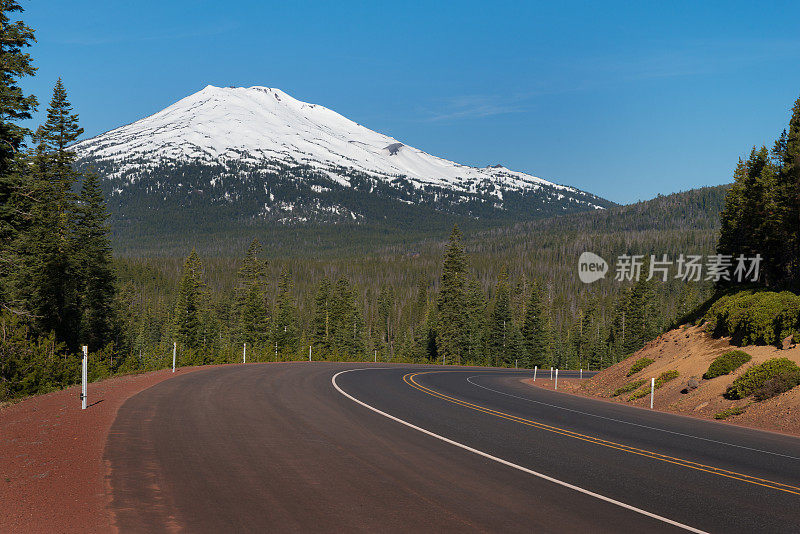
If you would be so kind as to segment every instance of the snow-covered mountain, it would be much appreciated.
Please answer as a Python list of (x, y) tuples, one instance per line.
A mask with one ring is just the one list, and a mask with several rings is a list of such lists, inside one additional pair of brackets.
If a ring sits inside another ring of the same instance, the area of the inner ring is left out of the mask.
[(470, 167), (440, 158), (364, 127), (323, 106), (302, 102), (277, 89), (262, 87), (215, 87), (210, 85), (155, 114), (73, 145), (80, 166), (91, 166), (99, 172), (110, 195), (110, 206), (115, 218), (141, 219), (144, 213), (176, 208), (198, 209), (207, 217), (220, 208), (229, 217), (293, 223), (297, 222), (366, 221), (401, 217), (404, 205), (420, 209), (473, 218), (515, 219), (609, 207), (611, 203), (588, 193), (500, 166)]

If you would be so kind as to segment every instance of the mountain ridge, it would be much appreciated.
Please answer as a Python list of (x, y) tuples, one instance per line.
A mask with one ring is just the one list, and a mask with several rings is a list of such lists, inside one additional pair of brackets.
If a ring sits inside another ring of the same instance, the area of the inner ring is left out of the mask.
[(564, 213), (601, 210), (616, 204), (578, 189), (496, 165), (472, 167), (434, 156), (389, 136), (371, 130), (323, 106), (300, 101), (280, 90), (261, 86), (221, 88), (209, 85), (152, 115), (72, 145), (79, 169), (93, 169), (100, 175), (115, 228), (123, 233), (130, 224), (149, 226), (157, 230), (170, 231), (169, 216), (198, 221), (195, 231), (214, 219), (223, 225), (277, 224), (281, 225), (342, 223), (404, 225), (451, 223), (461, 220), (483, 220), (489, 224), (532, 219)]

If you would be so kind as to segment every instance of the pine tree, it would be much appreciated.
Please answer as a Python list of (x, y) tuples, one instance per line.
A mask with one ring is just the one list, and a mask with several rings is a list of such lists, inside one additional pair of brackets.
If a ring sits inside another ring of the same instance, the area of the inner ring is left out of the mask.
[(37, 101), (33, 95), (26, 96), (18, 84), (19, 79), (35, 74), (31, 58), (23, 49), (29, 47), (35, 40), (33, 30), (21, 21), (11, 21), (10, 14), (23, 11), (18, 2), (11, 0), (0, 0), (0, 310), (22, 311), (15, 301), (7, 277), (20, 268), (20, 264), (12, 248), (24, 221), (22, 216), (25, 212), (15, 200), (20, 200), (29, 205), (33, 194), (24, 178), (25, 172), (19, 169), (19, 154), (26, 136), (30, 134), (29, 130), (17, 123), (31, 118), (31, 113), (36, 110)]
[(17, 280), (15, 284), (28, 308), (37, 318), (41, 331), (54, 331), (58, 340), (64, 341), (71, 350), (77, 350), (81, 325), (79, 293), (81, 282), (78, 266), (79, 256), (74, 247), (77, 243), (74, 238), (77, 200), (72, 188), (79, 175), (73, 168), (75, 154), (67, 148), (83, 131), (78, 125), (78, 116), (72, 113), (65, 89), (59, 78), (47, 112), (47, 121), (35, 134), (36, 147), (28, 170), (31, 174), (29, 180), (38, 198), (32, 205), (29, 228), (18, 244), (23, 262), (16, 274)]
[(484, 350), (484, 336), (486, 324), (485, 318), (486, 312), (486, 298), (483, 292), (479, 281), (473, 277), (470, 277), (466, 291), (467, 336), (466, 359), (474, 364), (481, 364), (485, 361)]
[(447, 361), (460, 363), (463, 355), (467, 352), (468, 344), (467, 317), (465, 313), (466, 300), (465, 296), (467, 273), (467, 260), (461, 241), (461, 233), (456, 225), (451, 234), (447, 251), (444, 259), (440, 289), (437, 301), (438, 305), (437, 347), (438, 355)]
[(178, 289), (178, 296), (175, 307), (173, 329), (176, 341), (184, 347), (197, 351), (201, 350), (205, 341), (201, 307), (203, 306), (205, 289), (202, 264), (196, 250), (192, 250), (184, 263)]
[(347, 279), (343, 277), (338, 279), (332, 290), (330, 307), (332, 344), (334, 352), (340, 355), (354, 357), (362, 355), (364, 351), (363, 330), (363, 321), (356, 302), (356, 292)]
[(17, 83), (20, 78), (34, 75), (36, 70), (29, 55), (22, 50), (35, 43), (34, 31), (21, 21), (11, 21), (10, 14), (24, 11), (16, 0), (0, 0), (0, 176), (7, 176), (11, 168), (11, 161), (22, 146), (25, 136), (31, 134), (26, 128), (19, 126), (17, 122), (31, 118), (31, 113), (36, 110), (37, 100), (33, 95), (26, 96)]
[(776, 176), (775, 193), (777, 213), (777, 218), (783, 231), (783, 253), (780, 258), (780, 264), (786, 279), (793, 284), (800, 284), (800, 98), (798, 98), (793, 107), (787, 135), (778, 141), (782, 144), (776, 146), (780, 165)]
[[(627, 294), (624, 306), (625, 328), (625, 336), (622, 348), (624, 355), (629, 355), (643, 347), (645, 343), (657, 335), (657, 326), (654, 319), (656, 315), (655, 304), (654, 281), (648, 281), (646, 275), (642, 274), (638, 281), (636, 281)], [(648, 258), (642, 268), (642, 273), (648, 272), (649, 268)]]
[(266, 262), (259, 258), (262, 249), (258, 240), (254, 239), (249, 246), (243, 263), (238, 272), (234, 293), (233, 315), (235, 323), (234, 327), (237, 343), (247, 343), (258, 345), (266, 343), (268, 336), (268, 324), (269, 320), (266, 302), (266, 290), (265, 286), (266, 274)]
[(293, 358), (297, 353), (299, 341), (298, 328), (298, 316), (293, 295), (293, 285), (289, 269), (283, 269), (280, 275), (276, 307), (273, 317), (272, 339), (279, 354), (285, 357)]
[(518, 357), (517, 349), (512, 342), (515, 326), (512, 320), (510, 294), (507, 271), (504, 265), (500, 273), (496, 287), (493, 304), (488, 323), (487, 342), (487, 349), (489, 357), (489, 364), (499, 366), (512, 364), (514, 359)]
[(77, 206), (73, 249), (76, 253), (80, 309), (81, 325), (81, 342), (95, 349), (101, 349), (111, 341), (115, 330), (114, 307), (116, 275), (114, 271), (111, 244), (109, 238), (109, 230), (106, 224), (108, 216), (97, 176), (93, 173), (85, 175)]
[(530, 295), (525, 312), (522, 331), (526, 346), (528, 356), (527, 367), (537, 366), (542, 367), (550, 360), (549, 348), (550, 344), (549, 320), (546, 313), (539, 284), (534, 281), (531, 285)]
[(393, 344), (391, 323), (394, 304), (394, 291), (391, 285), (383, 284), (381, 287), (378, 299), (378, 315), (379, 325), (381, 332), (381, 342), (387, 347), (390, 359), (393, 355)]
[(312, 320), (312, 339), (314, 346), (319, 353), (326, 356), (330, 353), (331, 347), (330, 329), (331, 327), (331, 285), (329, 277), (325, 276), (320, 283), (314, 298), (314, 314)]
[[(747, 161), (740, 160), (734, 173), (734, 181), (725, 200), (725, 207), (721, 215), (721, 228), (717, 252), (735, 257), (741, 254), (751, 258), (760, 253), (764, 258), (766, 266), (775, 266), (777, 262), (776, 252), (782, 247), (772, 238), (774, 219), (770, 219), (768, 213), (772, 211), (771, 207), (775, 170), (771, 163), (766, 146), (759, 149), (753, 148)], [(777, 274), (773, 269), (769, 271), (773, 279)]]

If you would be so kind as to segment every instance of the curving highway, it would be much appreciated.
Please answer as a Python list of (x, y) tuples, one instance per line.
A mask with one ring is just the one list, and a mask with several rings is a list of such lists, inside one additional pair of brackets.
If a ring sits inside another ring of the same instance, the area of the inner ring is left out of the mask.
[(166, 531), (209, 532), (662, 532), (800, 532), (800, 438), (672, 415), (534, 388), (520, 382), (531, 372), (480, 368), (296, 362), (206, 368), (165, 381), (129, 399), (120, 409), (105, 450), (115, 523), (122, 532)]

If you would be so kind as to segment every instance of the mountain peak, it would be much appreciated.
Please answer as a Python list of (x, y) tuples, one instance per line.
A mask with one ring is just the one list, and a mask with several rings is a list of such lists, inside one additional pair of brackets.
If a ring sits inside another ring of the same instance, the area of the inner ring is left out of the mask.
[[(280, 89), (262, 86), (242, 87), (207, 86), (148, 117), (72, 145), (80, 164), (90, 164), (107, 170), (104, 177), (113, 182), (114, 193), (120, 196), (145, 178), (154, 182), (149, 188), (156, 190), (167, 187), (168, 179), (176, 179), (175, 188), (186, 187), (187, 170), (177, 175), (179, 168), (202, 166), (215, 171), (203, 171), (203, 184), (191, 183), (191, 191), (209, 192), (222, 183), (234, 181), (268, 195), (262, 210), (273, 214), (274, 193), (254, 182), (268, 174), (298, 182), (291, 187), (312, 187), (317, 196), (337, 188), (359, 188), (370, 182), (369, 191), (389, 187), (393, 192), (384, 193), (394, 198), (399, 191), (407, 203), (428, 202), (436, 209), (448, 210), (454, 205), (469, 206), (468, 213), (504, 211), (510, 194), (522, 195), (535, 194), (538, 203), (548, 201), (568, 211), (602, 208), (610, 203), (587, 193), (498, 165), (479, 168), (460, 164), (432, 155), (389, 136), (371, 130), (323, 106), (300, 101)], [(241, 194), (226, 190), (220, 193), (227, 203)], [(357, 219), (355, 209), (349, 208), (352, 218)]]

